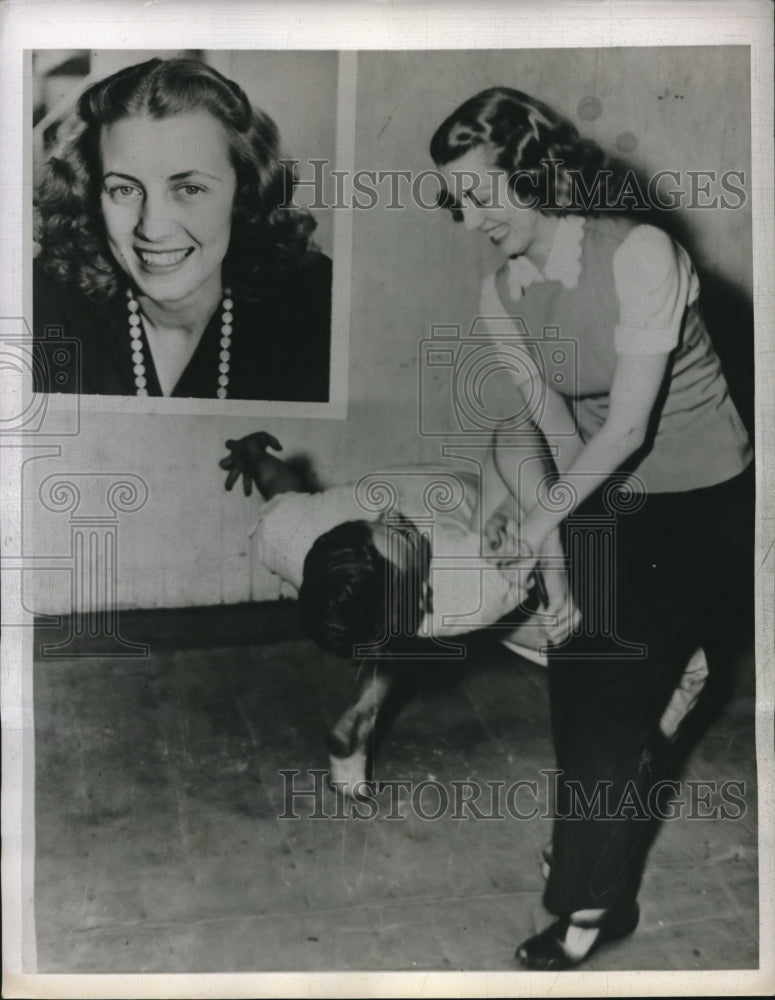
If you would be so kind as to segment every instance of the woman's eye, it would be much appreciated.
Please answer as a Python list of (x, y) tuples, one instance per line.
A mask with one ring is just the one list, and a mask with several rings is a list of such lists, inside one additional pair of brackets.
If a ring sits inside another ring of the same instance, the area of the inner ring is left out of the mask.
[(178, 190), (179, 195), (181, 195), (186, 198), (192, 198), (204, 192), (205, 190), (201, 185), (193, 184), (186, 184), (181, 186)]
[(119, 203), (125, 203), (130, 201), (141, 195), (140, 189), (132, 185), (122, 184), (120, 185), (115, 185), (109, 188), (108, 192), (113, 201)]

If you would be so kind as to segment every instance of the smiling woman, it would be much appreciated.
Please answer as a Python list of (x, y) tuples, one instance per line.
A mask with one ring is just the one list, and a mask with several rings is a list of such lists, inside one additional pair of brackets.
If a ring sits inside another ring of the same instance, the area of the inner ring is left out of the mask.
[[(57, 151), (42, 167), (36, 204), (39, 253), (34, 266), (35, 391), (122, 395), (204, 397), (325, 402), (329, 397), (331, 261), (310, 244), (315, 221), (308, 213), (289, 207), (294, 178), (281, 157), (278, 131), (272, 119), (252, 107), (241, 88), (201, 61), (187, 59), (153, 60), (122, 70), (88, 88), (78, 101), (76, 121)], [(77, 345), (62, 364), (62, 334)]]
[[(637, 900), (651, 835), (639, 816), (611, 816), (575, 807), (577, 802), (636, 788), (645, 801), (675, 765), (660, 722), (691, 651), (705, 648), (712, 682), (729, 675), (730, 663), (717, 628), (729, 618), (730, 593), (752, 594), (752, 448), (733, 402), (699, 304), (699, 281), (688, 252), (661, 229), (624, 214), (618, 202), (594, 207), (577, 199), (580, 183), (588, 193), (614, 173), (605, 152), (554, 109), (519, 90), (495, 86), (470, 98), (441, 124), (431, 140), (431, 155), (446, 184), (443, 201), (465, 228), (490, 240), (503, 258), (498, 270), (483, 280), (480, 313), (496, 343), (510, 337), (521, 343), (533, 362), (514, 371), (516, 401), (529, 416), (518, 430), (539, 435), (546, 445), (531, 488), (521, 487), (531, 500), (519, 524), (522, 547), (544, 560), (559, 549), (559, 530), (584, 529), (584, 542), (569, 544), (568, 558), (581, 622), (564, 641), (548, 646), (550, 711), (557, 768), (555, 815), (544, 903), (557, 920), (519, 945), (515, 956), (527, 969), (560, 970), (578, 966), (605, 944), (633, 933), (640, 917)], [(515, 460), (496, 444), (496, 461), (513, 470)], [(615, 539), (609, 542), (596, 526), (614, 523)], [(623, 483), (628, 508), (611, 500)], [(606, 547), (611, 561), (595, 558)]]

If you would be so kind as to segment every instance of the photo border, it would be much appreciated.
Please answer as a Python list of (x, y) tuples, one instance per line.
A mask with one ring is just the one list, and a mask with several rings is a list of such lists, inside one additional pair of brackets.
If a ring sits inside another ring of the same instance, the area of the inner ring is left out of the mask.
[[(24, 855), (29, 856), (32, 785), (31, 628), (6, 630), (2, 644), (3, 798), (3, 992), (5, 996), (299, 996), (430, 995), (478, 996), (545, 995), (560, 988), (565, 995), (751, 995), (773, 991), (775, 852), (773, 792), (773, 563), (775, 559), (775, 404), (775, 363), (773, 261), (772, 6), (764, 0), (606, 3), (581, 2), (546, 4), (483, 3), (464, 10), (451, 3), (348, 3), (219, 4), (214, 22), (215, 4), (180, 0), (143, 5), (116, 0), (112, 4), (47, 2), (9, 3), (0, 11), (3, 156), (0, 171), (6, 234), (0, 243), (1, 317), (22, 316), (23, 262), (19, 255), (22, 207), (29, 201), (23, 170), (23, 124), (18, 115), (22, 49), (45, 48), (44, 39), (56, 34), (56, 47), (82, 47), (84, 30), (99, 31), (101, 48), (106, 36), (164, 48), (174, 36), (175, 46), (253, 48), (302, 48), (375, 49), (602, 47), (747, 44), (751, 46), (753, 162), (752, 175), (757, 432), (757, 677), (756, 732), (759, 774), (760, 970), (721, 970), (710, 972), (564, 972), (561, 977), (529, 973), (398, 973), (236, 974), (143, 976), (30, 974), (24, 971), (31, 899), (29, 880), (25, 882)], [(12, 440), (0, 441), (4, 526), (2, 554), (8, 554), (18, 525), (18, 491), (22, 455)], [(7, 413), (20, 392), (14, 373), (1, 372), (2, 408)], [(4, 573), (1, 601), (5, 615), (22, 609), (13, 585)]]
[[(82, 420), (98, 414), (120, 410), (126, 414), (219, 416), (276, 419), (347, 419), (348, 401), (353, 209), (333, 211), (333, 266), (329, 379), (329, 398), (327, 402), (189, 397), (112, 395), (106, 394), (78, 394), (78, 409)], [(357, 79), (357, 52), (320, 47), (304, 46), (302, 50), (333, 51), (337, 56), (335, 168), (350, 173), (354, 170), (355, 140), (354, 126)], [(32, 122), (31, 115), (32, 54), (45, 46), (33, 46), (24, 51), (24, 76), (23, 91), (25, 151), (24, 178), (26, 192), (33, 190)], [(33, 210), (31, 195), (25, 206), (22, 253), (25, 267), (23, 316), (32, 318)], [(43, 397), (53, 418), (60, 415), (70, 419), (74, 408), (73, 400), (63, 393), (33, 393), (33, 405), (38, 405)], [(147, 52), (148, 46), (101, 46), (92, 48), (129, 52), (138, 47)], [(262, 49), (231, 46), (215, 46), (221, 51), (250, 51), (260, 55)], [(25, 392), (31, 392), (32, 372), (27, 370)], [(158, 51), (168, 53), (169, 47), (157, 46)]]

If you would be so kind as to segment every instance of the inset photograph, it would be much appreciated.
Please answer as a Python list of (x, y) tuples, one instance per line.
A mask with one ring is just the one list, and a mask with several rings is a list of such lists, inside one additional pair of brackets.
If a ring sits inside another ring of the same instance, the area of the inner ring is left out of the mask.
[(311, 172), (310, 161), (336, 162), (338, 56), (336, 52), (122, 51), (46, 51), (32, 53), (34, 177), (33, 248), (33, 320), (36, 357), (34, 391), (44, 393), (329, 403), (331, 397), (333, 219), (326, 199), (307, 181), (297, 193), (294, 180)]

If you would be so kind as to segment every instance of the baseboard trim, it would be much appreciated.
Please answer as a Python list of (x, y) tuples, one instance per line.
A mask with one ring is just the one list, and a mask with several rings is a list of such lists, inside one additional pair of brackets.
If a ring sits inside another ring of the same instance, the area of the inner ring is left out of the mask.
[[(147, 647), (149, 652), (173, 649), (190, 649), (267, 644), (285, 640), (305, 638), (299, 622), (296, 601), (283, 599), (274, 601), (171, 609), (126, 610), (118, 612), (116, 634), (127, 643)], [(97, 634), (92, 634), (71, 616), (46, 616), (35, 618), (34, 631), (35, 656), (44, 660), (72, 656), (111, 656), (110, 649), (116, 649), (116, 655), (133, 655), (129, 645), (123, 654), (114, 637), (107, 638), (96, 629)], [(100, 616), (95, 616), (98, 625)]]

